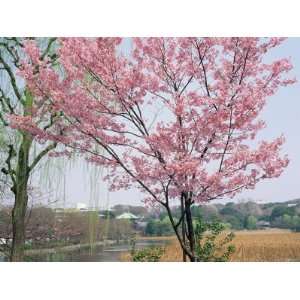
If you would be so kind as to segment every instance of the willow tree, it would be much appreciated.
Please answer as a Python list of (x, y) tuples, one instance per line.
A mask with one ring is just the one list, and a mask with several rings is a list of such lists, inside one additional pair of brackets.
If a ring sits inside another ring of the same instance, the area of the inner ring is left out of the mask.
[[(39, 67), (36, 61), (29, 60), (24, 50), (24, 42), (29, 41), (34, 39), (18, 38), (2, 38), (0, 41), (0, 74), (1, 78), (0, 91), (0, 118), (1, 140), (1, 176), (10, 189), (13, 194), (14, 202), (12, 213), (12, 242), (10, 256), (10, 261), (22, 261), (24, 257), (25, 229), (25, 218), (28, 202), (28, 188), (29, 178), (41, 160), (52, 150), (56, 147), (56, 142), (47, 142), (37, 145), (34, 140), (34, 136), (30, 133), (21, 129), (12, 128), (11, 123), (12, 118), (34, 118), (35, 121), (43, 130), (48, 131), (56, 121), (58, 117), (55, 112), (45, 112), (43, 105), (33, 97), (31, 93), (27, 88), (26, 82), (18, 74), (22, 69), (22, 64), (26, 61), (27, 65), (31, 65), (35, 74), (39, 73)], [(53, 66), (55, 62), (55, 55), (52, 50), (55, 38), (39, 39), (39, 64), (43, 61), (45, 61)]]
[[(21, 73), (28, 82), (29, 89), (38, 99), (49, 98), (52, 104), (49, 108), (56, 112), (63, 111), (68, 135), (64, 140), (36, 127), (32, 119), (25, 117), (15, 120), (16, 126), (27, 130), (37, 138), (62, 142), (70, 148), (81, 150), (91, 162), (110, 168), (109, 178), (112, 189), (127, 189), (134, 185), (145, 193), (145, 201), (163, 206), (166, 210), (184, 255), (192, 261), (197, 261), (195, 236), (191, 206), (226, 196), (233, 197), (244, 189), (253, 189), (261, 180), (279, 177), (288, 163), (288, 158), (279, 154), (284, 141), (282, 136), (272, 141), (253, 142), (257, 137), (257, 133), (266, 126), (259, 116), (267, 101), (279, 88), (294, 83), (287, 75), (293, 66), (283, 57), (266, 64), (264, 57), (273, 48), (278, 46), (283, 40), (276, 38), (264, 39), (254, 38), (134, 38), (132, 52), (122, 55), (121, 38), (68, 38), (60, 40), (59, 61), (65, 76), (59, 76), (56, 70), (41, 63), (42, 71), (36, 74), (29, 63)], [(176, 221), (170, 206), (177, 203), (181, 205), (181, 217)], [(30, 42), (27, 53), (35, 60), (38, 46)], [(105, 153), (94, 152), (96, 146), (101, 146)]]

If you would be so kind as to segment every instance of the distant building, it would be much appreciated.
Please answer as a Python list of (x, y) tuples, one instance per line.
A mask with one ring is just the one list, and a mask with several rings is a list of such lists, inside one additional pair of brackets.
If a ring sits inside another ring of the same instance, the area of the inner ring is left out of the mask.
[(131, 220), (135, 220), (139, 219), (139, 217), (134, 215), (134, 214), (128, 212), (124, 212), (126, 213), (123, 213), (115, 218), (118, 219), (124, 219)]
[(78, 210), (83, 211), (87, 211), (88, 209), (86, 204), (82, 203), (77, 203), (76, 208)]
[(99, 211), (99, 209), (95, 207), (91, 206), (87, 206), (87, 204), (83, 203), (77, 203), (76, 208), (77, 211), (84, 212), (95, 212)]
[(256, 224), (258, 228), (263, 229), (269, 228), (270, 226), (270, 222), (266, 221), (258, 221)]

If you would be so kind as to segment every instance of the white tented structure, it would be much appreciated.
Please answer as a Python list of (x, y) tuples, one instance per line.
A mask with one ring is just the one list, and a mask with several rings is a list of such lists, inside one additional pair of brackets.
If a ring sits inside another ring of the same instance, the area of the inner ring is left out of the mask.
[(116, 217), (116, 219), (121, 219), (136, 220), (140, 218), (131, 213), (127, 212), (124, 213)]

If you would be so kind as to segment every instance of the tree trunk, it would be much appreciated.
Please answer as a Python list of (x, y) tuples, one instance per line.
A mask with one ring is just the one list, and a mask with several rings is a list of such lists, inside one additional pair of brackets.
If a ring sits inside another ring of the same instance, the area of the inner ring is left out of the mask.
[[(182, 227), (181, 225), (182, 233), (182, 240), (185, 245), (186, 243), (186, 232), (185, 215), (185, 210), (183, 194), (182, 193), (181, 200), (181, 215), (183, 216), (182, 219)], [(183, 262), (186, 262), (187, 260), (187, 256), (183, 248), (182, 250), (182, 256)]]
[(12, 213), (12, 227), (13, 233), (11, 253), (10, 260), (13, 261), (24, 261), (25, 232), (25, 218), (27, 207), (28, 198), (27, 189), (27, 183), (21, 183), (17, 189), (15, 196), (15, 201)]
[(32, 143), (32, 137), (25, 133), (22, 136), (22, 140), (19, 151), (18, 156), (16, 172), (16, 180), (12, 190), (13, 190), (15, 196), (15, 200), (13, 209), (12, 214), (12, 229), (13, 233), (12, 244), (10, 259), (12, 261), (24, 261), (25, 231), (25, 219), (28, 201), (28, 190), (27, 192), (29, 173), (29, 169), (28, 165), (30, 148)]
[(191, 209), (191, 204), (189, 199), (188, 198), (185, 202), (186, 216), (187, 228), (188, 234), (187, 236), (189, 241), (189, 245), (190, 251), (192, 255), (189, 260), (193, 262), (196, 261), (195, 252), (195, 240), (193, 223)]

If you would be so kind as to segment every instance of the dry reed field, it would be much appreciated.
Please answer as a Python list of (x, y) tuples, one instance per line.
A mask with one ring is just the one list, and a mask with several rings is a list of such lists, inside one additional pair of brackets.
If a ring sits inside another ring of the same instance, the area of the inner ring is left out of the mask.
[[(235, 245), (236, 249), (230, 260), (236, 262), (277, 262), (300, 261), (300, 233), (296, 233), (283, 230), (259, 230), (255, 231), (241, 231), (235, 232), (235, 239), (231, 242)], [(175, 239), (166, 248), (165, 253), (161, 259), (161, 261), (169, 261), (167, 262), (181, 261), (182, 257), (180, 248)]]

